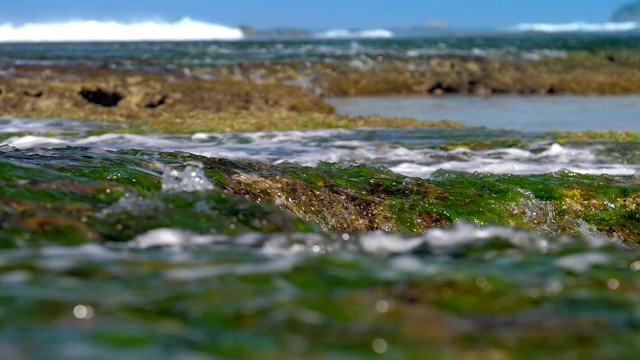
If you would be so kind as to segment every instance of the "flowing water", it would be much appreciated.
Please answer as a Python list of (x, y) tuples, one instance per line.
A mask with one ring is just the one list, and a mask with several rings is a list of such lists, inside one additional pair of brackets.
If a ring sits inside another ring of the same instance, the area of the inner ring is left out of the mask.
[[(333, 99), (341, 113), (405, 115), (432, 120), (451, 118), (470, 124), (468, 129), (343, 129), (279, 132), (167, 134), (127, 134), (124, 126), (87, 120), (0, 118), (0, 359), (118, 359), (301, 358), (360, 359), (490, 358), (636, 358), (640, 349), (640, 139), (636, 133), (565, 134), (554, 130), (638, 130), (638, 97), (470, 97)], [(571, 51), (636, 48), (639, 32), (547, 35), (525, 33), (420, 35), (388, 39), (321, 39), (220, 42), (43, 43), (0, 43), (1, 74), (11, 76), (15, 66), (27, 64), (84, 64), (145, 70), (247, 62), (351, 61), (362, 64), (382, 58), (427, 60), (437, 54), (533, 61), (541, 56), (562, 57)]]
[[(640, 350), (640, 253), (638, 249), (639, 141), (562, 141), (550, 134), (488, 128), (450, 129), (373, 129), (171, 135), (138, 135), (114, 133), (114, 125), (91, 121), (7, 119), (0, 120), (0, 217), (2, 224), (0, 260), (1, 306), (0, 351), (8, 358), (110, 359), (115, 358), (271, 358), (291, 357), (367, 358), (379, 354), (389, 358), (472, 357), (631, 357)], [(365, 203), (377, 230), (355, 231), (348, 226), (358, 223), (349, 204)], [(428, 230), (428, 222), (444, 226)], [(345, 208), (329, 201), (338, 197)]]

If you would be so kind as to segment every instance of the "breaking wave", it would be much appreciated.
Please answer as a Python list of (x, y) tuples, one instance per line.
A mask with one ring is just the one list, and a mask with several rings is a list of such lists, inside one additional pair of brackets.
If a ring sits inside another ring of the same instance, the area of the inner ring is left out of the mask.
[(112, 21), (101, 22), (97, 21), (75, 21), (55, 23), (32, 23), (18, 26), (8, 23), (0, 25), (0, 42), (55, 42), (78, 41), (178, 41), (201, 40), (238, 40), (243, 38), (242, 30), (215, 24), (211, 24), (186, 18), (184, 18), (176, 22), (147, 21), (131, 23), (123, 23)]
[(394, 36), (394, 32), (384, 29), (376, 29), (356, 31), (352, 31), (344, 29), (333, 29), (335, 30), (330, 30), (316, 34), (316, 37), (326, 39), (356, 38), (391, 38)]
[(573, 22), (571, 23), (560, 24), (538, 23), (525, 23), (517, 25), (515, 29), (518, 31), (531, 32), (557, 33), (568, 32), (621, 32), (634, 30), (638, 29), (638, 23), (632, 22), (623, 22), (619, 23), (615, 22), (599, 23)]

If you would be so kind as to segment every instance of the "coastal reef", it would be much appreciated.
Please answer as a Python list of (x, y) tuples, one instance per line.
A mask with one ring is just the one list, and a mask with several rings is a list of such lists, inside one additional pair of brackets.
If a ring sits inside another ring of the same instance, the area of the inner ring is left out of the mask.
[(435, 227), (442, 227), (461, 221), (482, 225), (497, 224), (555, 235), (575, 235), (591, 231), (614, 237), (631, 244), (640, 239), (640, 185), (633, 179), (583, 175), (566, 171), (540, 175), (508, 175), (470, 174), (439, 170), (428, 179), (410, 178), (394, 173), (383, 167), (321, 163), (312, 168), (290, 163), (271, 165), (259, 162), (243, 162), (197, 156), (185, 153), (166, 153), (135, 150), (119, 151), (102, 151), (80, 148), (63, 148), (37, 153), (28, 150), (20, 151), (6, 147), (2, 149), (0, 188), (0, 218), (3, 231), (0, 240), (3, 247), (53, 242), (82, 243), (100, 240), (125, 241), (152, 229), (168, 226), (205, 234), (214, 233), (237, 235), (246, 231), (356, 233), (379, 231), (391, 233), (418, 234)]
[[(23, 117), (53, 117), (77, 119), (96, 119), (126, 122), (137, 121), (165, 124), (174, 129), (194, 129), (203, 126), (192, 123), (209, 123), (211, 131), (240, 131), (259, 130), (260, 121), (246, 123), (247, 114), (254, 114), (262, 119), (269, 118), (260, 114), (272, 113), (281, 119), (274, 129), (308, 129), (348, 122), (333, 114), (335, 109), (321, 98), (366, 95), (412, 94), (430, 96), (453, 94), (472, 94), (484, 96), (508, 94), (531, 94), (546, 95), (569, 94), (624, 94), (640, 92), (640, 52), (636, 49), (600, 51), (573, 51), (562, 57), (542, 57), (534, 60), (516, 61), (456, 56), (434, 57), (418, 60), (377, 57), (357, 59), (351, 61), (225, 64), (177, 69), (136, 70), (78, 65), (74, 66), (35, 64), (10, 66), (0, 72), (0, 112), (4, 115)], [(378, 126), (379, 122), (360, 119), (358, 126)], [(409, 122), (404, 120), (399, 122), (389, 121), (388, 126), (406, 126)], [(316, 119), (322, 114), (326, 121), (303, 121), (306, 117)]]
[(270, 110), (275, 111), (310, 112), (326, 114), (334, 112), (334, 108), (310, 92), (290, 86), (277, 84), (257, 84), (245, 81), (221, 80), (208, 81), (193, 79), (186, 81), (173, 80), (164, 76), (150, 75), (137, 75), (113, 72), (105, 73), (88, 69), (87, 73), (77, 72), (82, 78), (78, 79), (73, 76), (17, 76), (0, 78), (0, 88), (4, 89), (0, 97), (0, 108), (6, 114), (31, 117), (62, 117), (92, 119), (131, 120), (163, 117), (168, 118), (198, 117), (191, 112), (208, 113), (217, 113), (237, 111), (258, 112)]

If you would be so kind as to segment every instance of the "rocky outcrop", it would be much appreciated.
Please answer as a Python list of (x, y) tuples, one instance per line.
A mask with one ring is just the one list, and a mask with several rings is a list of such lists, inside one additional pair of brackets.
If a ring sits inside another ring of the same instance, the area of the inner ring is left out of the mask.
[(79, 79), (60, 76), (48, 80), (45, 76), (21, 76), (0, 78), (0, 108), (3, 114), (18, 116), (37, 116), (50, 117), (54, 116), (78, 118), (103, 118), (102, 113), (117, 119), (140, 119), (157, 117), (159, 112), (178, 118), (188, 116), (190, 112), (215, 113), (236, 111), (261, 112), (265, 111), (294, 112), (311, 112), (329, 114), (334, 112), (334, 107), (308, 91), (282, 84), (256, 84), (251, 82), (219, 79), (208, 81), (195, 79), (178, 81), (168, 81), (164, 76), (148, 75), (136, 75), (114, 72), (105, 77), (100, 74)]
[[(536, 94), (545, 95), (568, 94), (619, 94), (640, 93), (640, 50), (631, 48), (622, 50), (606, 49), (589, 52), (572, 52), (563, 57), (542, 58), (535, 61), (501, 61), (482, 58), (456, 57), (433, 57), (426, 59), (376, 59), (369, 62), (265, 63), (230, 64), (149, 73), (77, 66), (45, 65), (15, 65), (0, 72), (0, 115), (28, 117), (56, 117), (80, 119), (99, 119), (153, 123), (163, 122), (172, 131), (179, 131), (187, 122), (203, 130), (220, 131), (281, 130), (352, 126), (378, 126), (381, 119), (355, 119), (333, 115), (335, 108), (323, 100), (323, 96), (348, 96), (413, 94), (431, 96), (450, 94), (471, 94), (484, 96), (506, 94)], [(388, 122), (400, 126), (416, 126), (416, 121), (394, 119)], [(220, 115), (240, 112), (244, 115)], [(305, 114), (291, 117), (285, 114)]]

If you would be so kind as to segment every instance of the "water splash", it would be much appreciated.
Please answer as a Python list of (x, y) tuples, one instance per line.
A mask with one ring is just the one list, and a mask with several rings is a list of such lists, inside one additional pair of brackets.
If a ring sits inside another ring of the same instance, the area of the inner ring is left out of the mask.
[(190, 192), (210, 190), (214, 188), (213, 184), (208, 179), (204, 173), (203, 168), (203, 164), (198, 162), (187, 162), (185, 168), (181, 170), (173, 168), (165, 167), (162, 177), (162, 191), (169, 192), (167, 191), (182, 192), (180, 191)]

